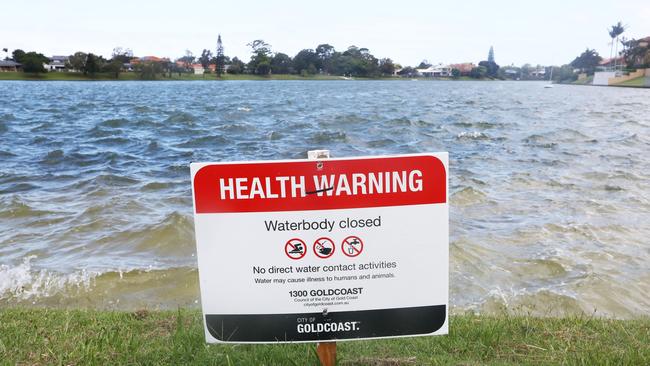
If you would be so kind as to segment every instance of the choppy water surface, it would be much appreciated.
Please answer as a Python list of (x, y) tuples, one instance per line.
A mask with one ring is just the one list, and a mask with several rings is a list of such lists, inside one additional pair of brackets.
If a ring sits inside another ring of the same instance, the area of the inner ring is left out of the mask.
[(198, 294), (188, 162), (303, 158), (309, 149), (328, 148), (335, 157), (441, 151), (450, 151), (451, 241), (451, 304), (456, 310), (499, 311), (505, 306), (545, 316), (582, 312), (619, 317), (632, 317), (650, 313), (650, 90), (563, 86), (545, 90), (540, 83), (510, 82), (421, 82), (272, 81), (261, 82), (0, 82), (0, 307), (14, 304), (111, 308), (194, 306)]

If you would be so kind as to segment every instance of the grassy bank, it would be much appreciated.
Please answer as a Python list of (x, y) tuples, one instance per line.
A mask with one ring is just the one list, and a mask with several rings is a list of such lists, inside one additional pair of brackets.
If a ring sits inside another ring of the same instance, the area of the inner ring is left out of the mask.
[[(132, 313), (86, 310), (0, 309), (0, 364), (47, 364), (76, 365), (136, 364), (261, 365), (318, 365), (314, 344), (242, 345), (205, 345), (200, 312), (195, 311), (157, 312), (140, 311)], [(497, 317), (481, 317), (470, 315), (452, 316), (449, 336), (407, 338), (339, 343), (338, 350), (339, 365), (500, 364), (618, 364), (641, 365), (650, 363), (650, 319), (625, 321), (588, 318), (539, 318), (503, 316)]]

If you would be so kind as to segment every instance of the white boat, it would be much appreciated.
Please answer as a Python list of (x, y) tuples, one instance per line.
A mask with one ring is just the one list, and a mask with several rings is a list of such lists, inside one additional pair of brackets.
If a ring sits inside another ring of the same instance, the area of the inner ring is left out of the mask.
[(549, 78), (549, 83), (544, 85), (544, 88), (553, 88), (552, 79), (553, 72), (553, 68), (551, 65), (551, 70)]

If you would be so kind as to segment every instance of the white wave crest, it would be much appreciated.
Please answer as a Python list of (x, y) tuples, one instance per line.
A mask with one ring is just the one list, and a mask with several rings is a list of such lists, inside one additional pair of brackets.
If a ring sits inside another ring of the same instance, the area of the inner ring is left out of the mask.
[(0, 265), (0, 300), (17, 300), (21, 301), (52, 296), (62, 293), (76, 292), (81, 291), (88, 291), (93, 285), (94, 279), (101, 273), (82, 270), (70, 273), (58, 273), (40, 269), (33, 269), (31, 262), (37, 257), (33, 255), (24, 258), (23, 262), (16, 266)]

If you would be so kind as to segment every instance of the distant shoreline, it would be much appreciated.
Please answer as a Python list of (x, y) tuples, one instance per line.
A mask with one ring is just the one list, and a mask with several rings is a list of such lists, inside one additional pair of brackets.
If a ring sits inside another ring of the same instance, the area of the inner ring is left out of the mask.
[(266, 76), (262, 76), (249, 74), (226, 74), (219, 78), (214, 74), (197, 75), (184, 73), (180, 75), (174, 73), (171, 77), (161, 77), (154, 79), (140, 79), (136, 73), (130, 72), (120, 73), (118, 79), (107, 73), (99, 73), (93, 76), (69, 72), (52, 72), (36, 74), (32, 74), (21, 72), (0, 72), (0, 80), (52, 81), (221, 81), (244, 80), (262, 81), (267, 80), (302, 80), (306, 81), (321, 80), (355, 81), (358, 80), (385, 80), (406, 81), (410, 80), (427, 81), (495, 81), (492, 79), (476, 79), (468, 77), (460, 77), (456, 79), (450, 78), (435, 78), (417, 77), (413, 78), (393, 77), (387, 77), (371, 78), (359, 77), (347, 78), (342, 76), (328, 75), (317, 75), (305, 76), (290, 74), (278, 74)]

